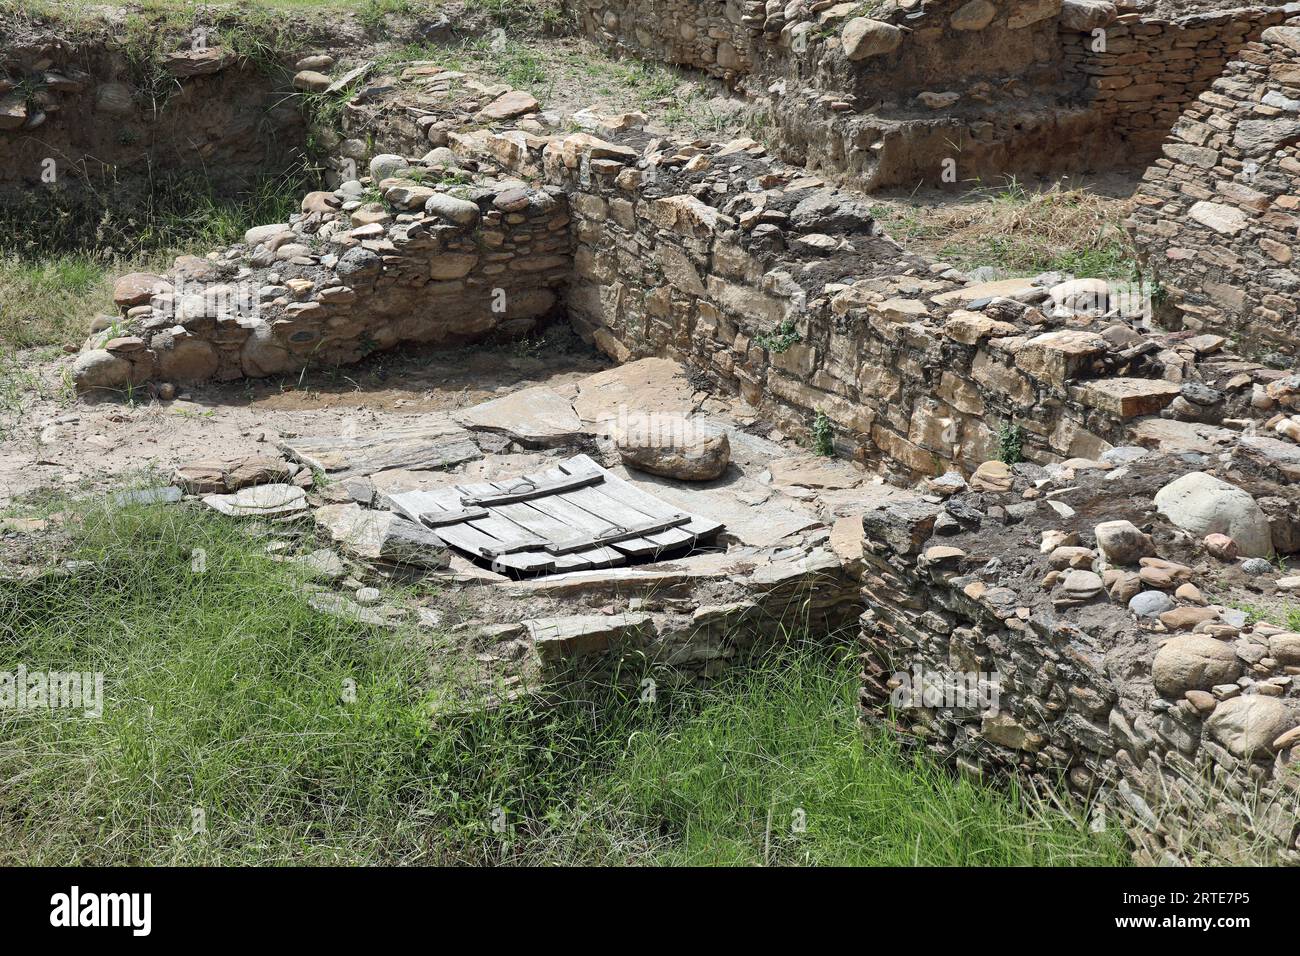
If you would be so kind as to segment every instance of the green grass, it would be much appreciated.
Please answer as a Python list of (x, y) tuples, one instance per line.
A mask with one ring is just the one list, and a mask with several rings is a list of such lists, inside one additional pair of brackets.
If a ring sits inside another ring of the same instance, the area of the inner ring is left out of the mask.
[[(462, 687), (453, 669), (431, 678), (429, 639), (342, 622), (313, 612), (302, 598), (291, 566), (270, 561), (259, 538), (217, 516), (174, 507), (84, 508), (66, 546), (95, 569), (23, 584), (0, 580), (0, 669), (104, 671), (103, 719), (0, 714), (0, 864), (265, 863), (1058, 864), (1123, 862), (1120, 843), (1018, 797), (961, 781), (901, 752), (891, 738), (872, 733), (865, 749), (854, 716), (854, 668), (819, 649), (801, 648), (713, 688), (644, 704), (614, 689), (550, 708), (523, 701), (457, 718), (431, 718), (429, 705)], [(194, 548), (207, 552), (205, 573), (190, 570)], [(355, 703), (343, 699), (348, 681), (356, 683)], [(205, 817), (204, 832), (194, 833), (195, 810)]]
[(294, 169), (283, 174), (264, 177), (231, 196), (218, 196), (207, 181), (196, 177), (158, 179), (129, 208), (117, 203), (109, 192), (84, 194), (61, 210), (56, 205), (39, 216), (18, 202), (0, 209), (0, 297), (0, 354), (42, 345), (80, 345), (95, 313), (113, 313), (112, 288), (117, 277), (132, 271), (165, 271), (177, 254), (204, 253), (242, 239), (243, 232), (255, 225), (284, 220), (299, 208), (300, 196), (310, 186), (306, 170)]
[(1136, 255), (1121, 224), (1126, 213), (1124, 204), (1081, 189), (1056, 185), (1044, 191), (1031, 191), (1011, 177), (1003, 185), (972, 190), (962, 202), (929, 207), (914, 203), (875, 206), (872, 213), (899, 240), (912, 241), (937, 258), (966, 270), (988, 265), (1009, 276), (1032, 275), (1048, 271), (1064, 271), (1082, 277), (1133, 279)]

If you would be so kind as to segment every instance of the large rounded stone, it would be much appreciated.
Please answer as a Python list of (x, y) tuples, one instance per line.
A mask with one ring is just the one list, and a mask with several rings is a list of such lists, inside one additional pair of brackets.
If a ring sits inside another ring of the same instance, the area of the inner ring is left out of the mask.
[(858, 17), (848, 21), (840, 35), (845, 54), (850, 61), (858, 61), (891, 52), (901, 44), (903, 37), (902, 31), (891, 24), (867, 18)]
[(198, 383), (213, 377), (220, 363), (215, 348), (208, 342), (197, 339), (183, 339), (173, 342), (171, 349), (158, 349), (159, 374), (162, 379), (178, 383)]
[(74, 362), (72, 369), (72, 375), (75, 386), (80, 391), (95, 388), (122, 388), (129, 382), (132, 372), (132, 367), (129, 361), (104, 349), (95, 349), (81, 353)]
[(620, 423), (612, 430), (622, 461), (631, 467), (657, 475), (689, 481), (704, 481), (720, 477), (729, 463), (730, 445), (725, 433), (709, 434), (702, 431), (685, 417), (666, 415), (635, 416)]
[(264, 322), (260, 322), (252, 328), (252, 333), (241, 349), (241, 367), (244, 374), (250, 377), (262, 377), (287, 371), (293, 366), (293, 358), (289, 351), (276, 341), (269, 326)]
[[(1165, 612), (1171, 610), (1176, 606), (1173, 600), (1164, 592), (1157, 590), (1146, 590), (1136, 594), (1129, 600), (1128, 605), (1130, 611), (1140, 618), (1154, 618)], [(1140, 586), (1141, 580), (1139, 576), (1138, 581)]]
[(1271, 530), (1265, 514), (1249, 493), (1227, 482), (1203, 472), (1195, 472), (1181, 477), (1159, 489), (1154, 499), (1159, 511), (1176, 526), (1199, 537), (1214, 533), (1226, 534), (1233, 539), (1243, 556), (1268, 557), (1273, 553)]
[(458, 226), (471, 226), (478, 222), (480, 214), (479, 208), (475, 203), (442, 193), (435, 193), (426, 200), (424, 208), (427, 214), (436, 216)]
[(1151, 538), (1126, 519), (1099, 523), (1094, 530), (1099, 548), (1111, 564), (1122, 566), (1136, 564), (1140, 558), (1151, 556), (1155, 553)]
[(1300, 633), (1290, 632), (1285, 632), (1272, 635), (1269, 639), (1269, 654), (1283, 665), (1300, 665)]
[(120, 307), (128, 308), (149, 303), (154, 295), (172, 291), (172, 285), (157, 275), (150, 273), (130, 273), (117, 280), (114, 287), (114, 302)]
[(370, 160), (369, 172), (376, 185), (383, 180), (396, 176), (401, 170), (406, 169), (410, 165), (404, 157), (394, 154), (379, 154)]
[(1231, 645), (1206, 635), (1191, 634), (1172, 638), (1156, 654), (1152, 667), (1153, 682), (1158, 692), (1169, 698), (1178, 698), (1190, 690), (1208, 690), (1215, 685), (1234, 682), (1241, 675), (1241, 666)]
[(954, 12), (950, 20), (953, 29), (961, 31), (977, 31), (985, 29), (992, 21), (997, 13), (997, 9), (990, 0), (971, 0)]
[(313, 92), (323, 91), (331, 85), (330, 77), (320, 72), (312, 70), (302, 70), (295, 75), (292, 80), (292, 85), (299, 90)]
[(1245, 758), (1264, 757), (1272, 753), (1275, 741), (1300, 723), (1300, 717), (1292, 705), (1277, 698), (1261, 695), (1252, 695), (1234, 698), (1220, 703), (1205, 723), (1206, 731), (1235, 756)]

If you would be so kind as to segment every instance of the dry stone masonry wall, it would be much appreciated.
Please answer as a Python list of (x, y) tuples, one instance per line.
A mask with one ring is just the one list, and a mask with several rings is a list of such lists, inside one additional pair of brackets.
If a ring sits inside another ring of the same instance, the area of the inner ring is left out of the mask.
[(440, 191), (406, 176), (437, 175), (426, 167), (411, 169), (402, 157), (382, 154), (371, 162), (371, 178), (384, 202), (370, 201), (360, 181), (347, 181), (337, 191), (308, 193), (292, 222), (254, 227), (243, 243), (206, 258), (181, 256), (167, 277), (136, 273), (119, 279), (114, 298), (123, 312), (120, 320), (103, 319), (74, 366), (74, 379), (80, 389), (122, 389), (153, 381), (172, 389), (179, 384), (271, 375), (311, 366), (355, 362), (371, 352), (406, 342), (455, 346), (495, 336), (517, 338), (551, 317), (570, 269), (567, 201), (558, 191), (532, 189), (517, 181), (498, 181)]
[[(1247, 576), (1260, 568), (1230, 563), (1238, 553), (1221, 532), (1230, 531), (1242, 542), (1261, 535), (1260, 549), (1291, 544), (1297, 487), (1276, 470), (1257, 471), (1238, 453), (1217, 464), (1203, 456), (1163, 457), (1124, 447), (1093, 461), (1046, 469), (990, 462), (967, 482), (950, 475), (871, 507), (864, 516), (863, 712), (867, 720), (887, 722), (924, 748), (979, 776), (1015, 773), (1048, 789), (1061, 781), (1126, 822), (1144, 863), (1300, 863), (1296, 841), (1300, 818), (1300, 702), (1295, 684), (1300, 636), (1212, 600), (1207, 589), (1260, 588)], [(1254, 503), (1271, 499), (1284, 502), (1270, 519)]]
[(813, 170), (844, 174), (866, 188), (1000, 181), (1008, 175), (1050, 174), (1145, 166), (1183, 107), (1204, 89), (1243, 44), (1285, 16), (1281, 5), (1184, 13), (1176, 19), (1157, 18), (1128, 4), (1077, 0), (941, 0), (937, 2), (840, 3), (641, 0), (613, 6), (599, 0), (575, 0), (579, 22), (589, 35), (629, 54), (703, 70), (746, 92), (762, 107), (783, 157)]
[(1183, 115), (1164, 149), (1164, 155), (1147, 171), (1130, 224), (1137, 245), (1171, 297), (1166, 321), (1173, 326), (1230, 335), (1240, 349), (1289, 365), (1295, 357), (1300, 278), (1293, 266), (1300, 202), (1300, 27), (1282, 26), (1267, 29)]

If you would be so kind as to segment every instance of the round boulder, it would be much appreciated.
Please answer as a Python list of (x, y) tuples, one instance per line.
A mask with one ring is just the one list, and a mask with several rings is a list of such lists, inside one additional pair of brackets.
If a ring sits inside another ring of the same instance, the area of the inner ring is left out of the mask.
[(848, 21), (840, 35), (845, 54), (850, 61), (858, 61), (891, 52), (901, 44), (903, 37), (902, 31), (897, 27), (885, 22), (862, 17), (858, 17)]
[(211, 378), (216, 372), (220, 362), (215, 349), (209, 342), (197, 339), (182, 339), (173, 343), (170, 349), (159, 349), (157, 353), (160, 376), (167, 380), (180, 383), (198, 383)]
[(1208, 690), (1215, 685), (1235, 682), (1241, 673), (1241, 666), (1231, 645), (1200, 633), (1173, 637), (1156, 654), (1152, 667), (1152, 678), (1157, 691), (1167, 698), (1180, 698), (1189, 690)]
[(114, 303), (120, 307), (128, 308), (149, 303), (154, 295), (172, 291), (172, 285), (157, 275), (150, 273), (130, 273), (118, 279), (114, 287)]
[(120, 388), (127, 385), (132, 375), (132, 365), (128, 360), (103, 349), (93, 349), (81, 353), (74, 362), (72, 369), (72, 378), (78, 391), (99, 388)]
[(402, 170), (406, 169), (410, 165), (404, 157), (394, 154), (380, 154), (371, 159), (369, 165), (369, 171), (373, 181), (377, 184), (383, 180), (394, 177)]
[(634, 418), (617, 424), (612, 433), (622, 460), (626, 465), (655, 475), (689, 481), (705, 481), (717, 478), (725, 471), (729, 462), (730, 446), (726, 433), (709, 434), (704, 432), (683, 416), (654, 415)]
[(1194, 535), (1203, 536), (1213, 533), (1225, 534), (1235, 541), (1242, 556), (1267, 557), (1273, 553), (1271, 529), (1267, 517), (1251, 495), (1238, 487), (1204, 472), (1193, 472), (1170, 482), (1156, 493), (1154, 500), (1159, 511), (1174, 525)]

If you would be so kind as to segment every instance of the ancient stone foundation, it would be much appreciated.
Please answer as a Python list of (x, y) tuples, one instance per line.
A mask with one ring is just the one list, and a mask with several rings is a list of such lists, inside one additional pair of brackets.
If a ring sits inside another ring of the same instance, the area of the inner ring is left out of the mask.
[[(1132, 451), (1065, 469), (981, 469), (971, 483), (933, 483), (930, 495), (899, 494), (864, 514), (863, 714), (897, 728), (924, 748), (976, 775), (1018, 773), (1050, 789), (1062, 782), (1125, 820), (1145, 862), (1299, 862), (1296, 839), (1300, 823), (1300, 703), (1294, 685), (1300, 638), (1280, 627), (1249, 623), (1245, 613), (1210, 604), (1197, 587), (1221, 576), (1223, 567), (1146, 501), (1190, 464), (1166, 458), (1143, 460)], [(1224, 473), (1261, 498), (1281, 496), (1295, 504), (1295, 486), (1227, 467)], [(1279, 540), (1291, 533), (1290, 517), (1280, 517)]]
[(1278, 355), (1283, 363), (1297, 354), (1296, 332), (1300, 299), (1300, 275), (1293, 269), (1300, 192), (1300, 27), (1286, 26), (1267, 29), (1259, 41), (1251, 43), (1178, 122), (1159, 159), (1147, 170), (1131, 225), (1136, 243), (1170, 297), (1163, 319), (1173, 326), (1231, 336), (1238, 349), (1255, 356)]
[(1126, 5), (1088, 0), (949, 0), (928, 3), (826, 4), (720, 0), (705, 3), (647, 0), (613, 6), (601, 0), (575, 0), (580, 24), (590, 36), (628, 54), (703, 70), (748, 93), (771, 126), (783, 157), (814, 170), (847, 175), (864, 188), (1001, 182), (1005, 177), (1144, 167), (1152, 159), (1183, 107), (1208, 86), (1243, 44), (1286, 16), (1280, 5), (1224, 10), (1189, 11), (1173, 20), (1127, 10)]

